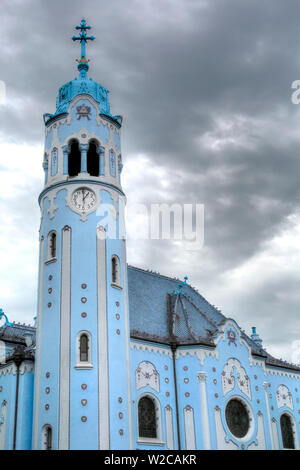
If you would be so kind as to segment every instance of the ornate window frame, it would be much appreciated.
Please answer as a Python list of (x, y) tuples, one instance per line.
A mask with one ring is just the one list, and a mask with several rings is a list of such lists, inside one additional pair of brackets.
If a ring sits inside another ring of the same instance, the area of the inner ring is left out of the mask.
[[(152, 393), (147, 392), (140, 395), (137, 401), (136, 409), (137, 411), (137, 444), (164, 446), (165, 444), (162, 439), (162, 422), (161, 407), (159, 399)], [(155, 407), (156, 429), (156, 438), (150, 438), (139, 436), (139, 415), (138, 413), (140, 400), (145, 397), (151, 399), (154, 403)]]
[[(76, 339), (76, 363), (75, 368), (78, 369), (89, 369), (93, 368), (92, 359), (92, 336), (90, 332), (86, 330), (82, 330), (77, 334)], [(80, 340), (82, 335), (86, 335), (88, 339), (88, 360), (86, 361), (81, 361), (80, 358)]]
[[(241, 396), (237, 395), (231, 395), (227, 401), (224, 408), (224, 422), (228, 431), (227, 434), (230, 434), (235, 441), (243, 443), (246, 442), (250, 440), (255, 430), (255, 421), (253, 412), (251, 407), (247, 401)], [(248, 431), (246, 435), (242, 437), (238, 437), (233, 434), (230, 429), (227, 422), (226, 417), (226, 409), (230, 401), (233, 401), (231, 400), (236, 400), (240, 401), (245, 408), (248, 414), (249, 418), (249, 427)]]

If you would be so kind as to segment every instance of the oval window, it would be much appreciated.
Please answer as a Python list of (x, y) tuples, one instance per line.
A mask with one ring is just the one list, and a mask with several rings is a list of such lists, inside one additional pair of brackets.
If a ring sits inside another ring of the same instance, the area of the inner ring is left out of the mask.
[(250, 426), (250, 420), (247, 408), (240, 400), (236, 399), (231, 399), (228, 403), (226, 407), (225, 414), (227, 424), (230, 431), (235, 437), (239, 438), (243, 438), (248, 433)]

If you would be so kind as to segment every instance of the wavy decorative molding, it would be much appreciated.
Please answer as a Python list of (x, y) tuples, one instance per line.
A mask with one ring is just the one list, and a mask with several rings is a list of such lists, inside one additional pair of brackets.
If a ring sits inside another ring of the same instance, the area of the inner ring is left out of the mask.
[(200, 363), (203, 367), (204, 361), (206, 357), (211, 357), (216, 359), (217, 361), (219, 358), (219, 353), (217, 349), (212, 350), (201, 348), (202, 349), (192, 348), (185, 349), (187, 348), (183, 349), (177, 349), (176, 354), (176, 358), (177, 360), (180, 356), (185, 357), (186, 355), (195, 356), (199, 359)]
[[(7, 366), (3, 367), (0, 368), (0, 377), (3, 375), (11, 374), (16, 375), (17, 371), (17, 368), (14, 362), (10, 362)], [(32, 361), (23, 361), (20, 366), (19, 372), (22, 376), (26, 372), (30, 372), (34, 370), (34, 362)]]
[(163, 348), (158, 346), (151, 345), (147, 345), (142, 343), (135, 342), (131, 342), (130, 345), (131, 349), (141, 350), (144, 352), (146, 351), (155, 353), (156, 354), (165, 355), (170, 357), (171, 359), (172, 357), (172, 353), (170, 349)]

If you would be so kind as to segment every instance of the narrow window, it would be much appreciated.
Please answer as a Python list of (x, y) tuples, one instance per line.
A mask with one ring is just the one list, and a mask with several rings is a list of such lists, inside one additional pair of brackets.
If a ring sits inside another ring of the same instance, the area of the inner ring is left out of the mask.
[(146, 396), (139, 399), (138, 410), (139, 436), (145, 438), (157, 438), (156, 416), (155, 403), (150, 397)]
[(290, 417), (286, 414), (282, 414), (280, 418), (280, 423), (282, 438), (283, 444), (283, 448), (290, 449), (295, 449), (295, 446), (293, 433), (293, 429)]
[(49, 425), (49, 427), (47, 427), (47, 433), (46, 450), (51, 450), (52, 448), (52, 429)]
[(80, 362), (88, 362), (88, 349), (89, 348), (88, 341), (88, 337), (86, 334), (82, 334), (80, 337)]
[(118, 256), (114, 255), (111, 260), (111, 268), (112, 284), (119, 285), (120, 285), (120, 262)]
[(51, 231), (48, 236), (48, 256), (47, 260), (54, 260), (56, 257), (57, 235), (56, 237), (56, 231)]
[(97, 144), (94, 140), (89, 143), (89, 148), (87, 154), (87, 169), (88, 173), (92, 176), (99, 176), (99, 153)]
[(52, 427), (49, 425), (45, 425), (43, 429), (42, 438), (43, 436), (42, 445), (43, 450), (52, 450)]
[(80, 151), (78, 142), (74, 140), (75, 141), (71, 141), (70, 146), (70, 152), (68, 156), (68, 172), (69, 176), (76, 176), (80, 173), (81, 167), (81, 153)]
[(52, 232), (50, 238), (50, 254), (51, 258), (55, 258), (56, 256), (56, 233)]

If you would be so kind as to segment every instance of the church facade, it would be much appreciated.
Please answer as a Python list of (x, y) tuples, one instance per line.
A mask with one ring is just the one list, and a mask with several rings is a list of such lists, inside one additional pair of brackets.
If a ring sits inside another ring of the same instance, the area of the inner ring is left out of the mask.
[(78, 61), (78, 77), (59, 88), (55, 114), (45, 114), (44, 187), (39, 197), (41, 213), (37, 315), (37, 323), (34, 327), (6, 322), (0, 329), (0, 449), (47, 450), (100, 449), (192, 450), (200, 449), (298, 449), (300, 436), (300, 367), (274, 358), (264, 348), (255, 327), (248, 336), (233, 319), (227, 318), (186, 282), (127, 265), (124, 220), (125, 196), (121, 187), (122, 158), (120, 138), (123, 117), (111, 114), (107, 90), (87, 75), (89, 67), (85, 48), (87, 41), (95, 38), (87, 35), (89, 28), (83, 19), (73, 40), (81, 43), (81, 55)]

